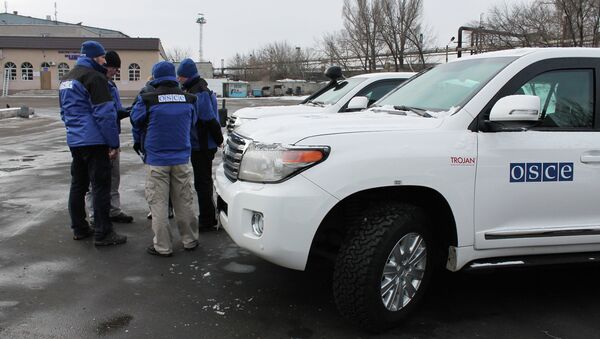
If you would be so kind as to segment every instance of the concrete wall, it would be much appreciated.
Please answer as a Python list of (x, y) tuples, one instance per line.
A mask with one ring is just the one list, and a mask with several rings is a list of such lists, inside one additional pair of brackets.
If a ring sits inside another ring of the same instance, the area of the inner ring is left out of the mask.
[[(44, 61), (53, 64), (50, 68), (52, 89), (58, 89), (59, 84), (58, 69), (58, 65), (65, 62), (71, 70), (74, 66), (76, 57), (80, 54), (79, 50), (36, 50), (0, 49), (0, 74), (4, 76), (4, 67), (7, 62), (13, 62), (17, 67), (17, 79), (10, 81), (9, 88), (10, 94), (17, 91), (41, 89), (41, 79), (40, 77), (41, 65)], [(151, 68), (157, 62), (163, 59), (158, 51), (118, 51), (122, 62), (121, 75), (121, 80), (115, 82), (121, 91), (136, 92), (144, 86), (148, 78), (151, 74)], [(140, 67), (140, 80), (136, 81), (129, 81), (128, 74), (128, 66), (133, 63), (137, 63)], [(33, 66), (33, 80), (22, 80), (22, 70), (21, 66), (23, 62), (30, 62)], [(0, 76), (0, 87), (3, 87), (3, 78)]]
[(25, 118), (29, 118), (30, 115), (33, 114), (33, 110), (29, 108), (26, 106), (21, 106), (23, 107), (10, 108), (0, 109), (0, 119), (12, 118), (17, 117)]

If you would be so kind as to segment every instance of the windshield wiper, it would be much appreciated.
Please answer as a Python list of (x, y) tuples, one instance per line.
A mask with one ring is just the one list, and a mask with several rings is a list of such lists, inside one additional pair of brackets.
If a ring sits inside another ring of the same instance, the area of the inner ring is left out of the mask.
[(408, 106), (404, 105), (397, 105), (392, 107), (396, 110), (403, 111), (408, 111), (416, 114), (422, 117), (426, 117), (428, 118), (433, 117), (423, 109)]
[(308, 104), (312, 104), (318, 106), (323, 107), (326, 105), (324, 104), (326, 103), (312, 100), (309, 100), (309, 101), (305, 103)]

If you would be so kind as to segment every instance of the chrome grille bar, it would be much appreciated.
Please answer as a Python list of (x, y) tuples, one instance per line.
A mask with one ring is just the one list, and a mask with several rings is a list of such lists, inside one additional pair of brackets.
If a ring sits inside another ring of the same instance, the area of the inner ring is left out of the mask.
[(228, 138), (223, 153), (223, 161), (224, 171), (226, 176), (229, 180), (233, 182), (237, 181), (242, 158), (244, 152), (250, 141), (250, 140), (244, 138), (235, 133), (231, 133)]

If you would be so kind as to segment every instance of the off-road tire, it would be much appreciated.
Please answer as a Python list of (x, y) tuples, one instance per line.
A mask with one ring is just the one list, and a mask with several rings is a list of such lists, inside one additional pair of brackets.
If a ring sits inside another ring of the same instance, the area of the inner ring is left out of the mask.
[[(365, 329), (376, 332), (380, 332), (398, 325), (401, 320), (411, 313), (421, 300), (439, 259), (432, 236), (431, 227), (422, 209), (409, 204), (394, 202), (380, 202), (367, 208), (361, 216), (352, 221), (351, 228), (340, 250), (336, 260), (333, 278), (333, 293), (336, 304), (341, 314), (354, 323)], [(399, 240), (408, 233), (416, 233), (423, 237), (427, 252), (425, 272), (416, 294), (408, 304), (397, 311), (389, 311), (385, 306), (381, 297), (381, 283), (383, 268), (391, 251)]]

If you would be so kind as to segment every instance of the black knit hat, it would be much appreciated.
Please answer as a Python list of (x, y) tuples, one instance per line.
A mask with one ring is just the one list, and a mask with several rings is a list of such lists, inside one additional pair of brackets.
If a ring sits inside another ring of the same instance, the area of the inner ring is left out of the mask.
[(108, 67), (120, 68), (121, 66), (121, 61), (119, 56), (117, 52), (113, 51), (108, 51), (105, 56), (106, 60), (106, 64), (103, 66)]

